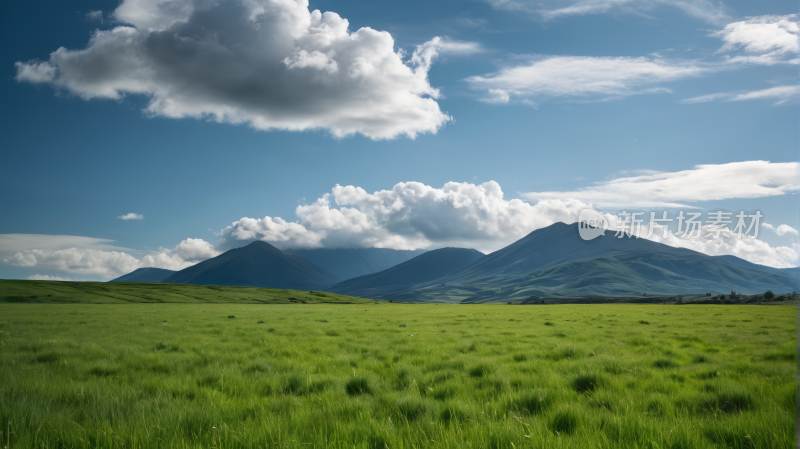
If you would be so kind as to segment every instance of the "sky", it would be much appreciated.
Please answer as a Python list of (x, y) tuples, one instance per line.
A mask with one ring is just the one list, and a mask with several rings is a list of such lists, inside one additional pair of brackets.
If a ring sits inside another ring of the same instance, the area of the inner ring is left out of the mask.
[(759, 215), (758, 238), (686, 238), (670, 221), (668, 233), (650, 238), (714, 255), (731, 254), (756, 263), (778, 267), (800, 266), (798, 235), (798, 122), (800, 46), (795, 1), (559, 0), (385, 1), (205, 0), (101, 0), (80, 2), (14, 3), (2, 17), (3, 160), (0, 175), (0, 278), (107, 280), (146, 265), (178, 270), (259, 238), (280, 247), (380, 247), (408, 249), (460, 246), (491, 252), (556, 221), (573, 222), (584, 207), (599, 209), (615, 227), (621, 212), (667, 213), (700, 212), (703, 220), (716, 211), (730, 212), (733, 231), (737, 214)]

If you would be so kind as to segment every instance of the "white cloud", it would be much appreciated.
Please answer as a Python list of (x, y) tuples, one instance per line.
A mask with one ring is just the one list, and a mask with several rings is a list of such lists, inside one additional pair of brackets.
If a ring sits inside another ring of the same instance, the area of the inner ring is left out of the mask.
[(440, 54), (467, 55), (482, 52), (483, 50), (479, 43), (474, 42), (454, 40), (447, 37), (434, 37), (433, 39), (418, 46), (412, 55), (411, 61), (419, 67), (424, 67), (427, 72), (433, 60)]
[(575, 199), (600, 207), (617, 207), (634, 206), (647, 208), (662, 207), (690, 207), (687, 202), (718, 200), (734, 198), (757, 198), (782, 195), (800, 189), (798, 185), (798, 163), (773, 163), (766, 161), (746, 161), (715, 165), (696, 165), (694, 169), (675, 172), (667, 172), (620, 178), (598, 183), (594, 186), (567, 192), (530, 192), (522, 195), (531, 201), (562, 199)]
[[(93, 244), (76, 247), (57, 249), (58, 245), (42, 245), (38, 248), (30, 248), (29, 245), (37, 245), (31, 238), (16, 240), (14, 247), (19, 250), (2, 261), (7, 264), (15, 266), (32, 268), (37, 267), (55, 270), (66, 273), (88, 276), (96, 276), (107, 279), (117, 277), (142, 267), (155, 267), (176, 270), (182, 269), (219, 254), (212, 245), (200, 239), (189, 238), (181, 242), (172, 250), (161, 249), (138, 259), (134, 256), (123, 251), (94, 249), (99, 245)], [(35, 237), (42, 243), (62, 236), (26, 236)], [(15, 241), (7, 235), (0, 235), (0, 246), (4, 242), (2, 237), (6, 237), (6, 241)], [(0, 254), (7, 253), (9, 248), (0, 247)], [(73, 237), (74, 242), (89, 238)]]
[[(688, 78), (706, 75), (719, 71), (740, 69), (754, 64), (769, 65), (781, 63), (800, 64), (798, 36), (799, 27), (795, 15), (781, 16), (760, 16), (729, 24), (709, 36), (721, 38), (724, 43), (718, 52), (725, 56), (704, 61), (667, 59), (654, 52), (653, 57), (599, 57), (577, 56), (516, 56), (497, 72), (466, 78), (472, 89), (483, 92), (482, 101), (499, 104), (514, 102), (529, 103), (546, 99), (559, 99), (569, 101), (600, 101), (621, 98), (638, 94), (672, 92), (662, 84)], [(760, 98), (779, 98), (777, 105), (800, 97), (797, 86), (781, 86), (759, 91), (716, 93), (683, 100), (682, 103), (697, 103), (720, 100), (739, 101)], [(611, 1), (601, 0), (575, 3), (567, 7), (550, 11), (551, 15), (595, 12), (623, 5), (659, 3), (628, 0)], [(700, 3), (672, 2), (687, 7)], [(517, 3), (512, 1), (499, 2), (508, 7)]]
[(578, 15), (609, 14), (629, 14), (641, 16), (660, 6), (669, 6), (680, 9), (689, 15), (713, 24), (726, 23), (729, 19), (724, 7), (721, 3), (705, 0), (586, 0), (579, 1), (568, 0), (486, 0), (496, 8), (525, 11), (538, 13), (546, 20)]
[(775, 233), (779, 236), (789, 235), (791, 236), (798, 237), (799, 234), (797, 229), (793, 228), (786, 224), (780, 224), (777, 228), (772, 225), (768, 223), (762, 223), (761, 226)]
[(800, 86), (777, 86), (775, 87), (753, 91), (745, 91), (718, 93), (700, 96), (683, 100), (680, 102), (688, 104), (701, 103), (715, 101), (737, 101), (760, 100), (768, 99), (769, 100), (778, 100), (773, 104), (776, 106), (786, 104), (796, 104), (800, 99)]
[(130, 213), (116, 217), (119, 219), (127, 221), (128, 220), (140, 220), (144, 219), (144, 216), (140, 214), (133, 213)]
[(34, 83), (48, 83), (53, 82), (56, 76), (56, 68), (47, 62), (33, 60), (26, 63), (19, 62), (15, 62), (15, 66), (17, 70), (16, 80)]
[(94, 21), (103, 22), (103, 12), (100, 10), (90, 10), (85, 16), (87, 20)]
[(777, 104), (781, 104), (792, 99), (796, 99), (800, 94), (800, 86), (779, 86), (771, 88), (737, 94), (730, 100), (735, 101), (741, 101), (759, 99), (777, 99), (781, 100)]
[(27, 280), (38, 280), (59, 281), (73, 281), (74, 279), (66, 277), (37, 274), (27, 276)]
[(134, 250), (114, 245), (112, 240), (78, 236), (60, 235), (22, 234), (0, 234), (0, 260), (11, 257), (19, 252), (31, 249), (52, 250), (56, 250), (73, 248), (82, 249), (89, 249), (105, 251), (134, 252)]
[(6, 264), (22, 267), (34, 267), (47, 268), (68, 273), (84, 275), (94, 275), (108, 278), (118, 276), (132, 271), (139, 267), (138, 260), (134, 257), (123, 252), (70, 248), (61, 250), (42, 250), (38, 249), (26, 250), (4, 260)]
[(702, 75), (713, 69), (692, 64), (655, 58), (558, 56), (538, 56), (528, 58), (524, 64), (502, 68), (498, 72), (481, 76), (475, 76), (465, 79), (473, 89), (487, 92), (485, 101), (503, 103), (515, 98), (521, 100), (548, 98), (558, 98), (585, 101), (593, 101), (613, 99), (638, 94), (671, 92), (656, 84)]
[(719, 52), (742, 51), (746, 54), (729, 57), (728, 62), (735, 63), (740, 62), (745, 63), (769, 65), (788, 62), (795, 64), (800, 63), (796, 56), (800, 51), (800, 43), (797, 38), (800, 28), (796, 20), (797, 15), (776, 16), (772, 15), (753, 17), (746, 20), (728, 24), (723, 29), (712, 34), (712, 36), (721, 38), (725, 43)]
[(310, 205), (299, 206), (296, 210), (298, 222), (289, 222), (277, 217), (265, 217), (261, 219), (243, 218), (222, 231), (218, 248), (223, 249), (242, 245), (240, 241), (265, 240), (281, 248), (302, 247), (379, 247), (399, 249), (411, 249), (448, 246), (468, 246), (484, 251), (494, 251), (518, 239), (532, 231), (559, 221), (572, 221), (584, 204), (574, 200), (545, 201), (532, 205), (516, 199), (506, 200), (498, 183), (492, 181), (479, 184), (449, 182), (439, 189), (416, 182), (397, 183), (392, 189), (368, 193), (362, 188), (351, 186), (338, 186)]
[[(745, 236), (739, 239), (734, 233), (720, 233), (718, 238), (708, 237), (709, 229), (706, 225), (702, 227), (699, 237), (689, 237), (685, 235), (675, 236), (671, 231), (667, 231), (665, 238), (659, 226), (655, 224), (656, 231), (649, 239), (669, 246), (685, 248), (713, 256), (724, 255), (732, 255), (757, 264), (779, 268), (794, 267), (800, 265), (800, 246), (795, 241), (792, 245), (774, 247), (761, 240)], [(640, 235), (647, 235), (646, 229), (642, 229)]]
[(216, 2), (185, 0), (124, 0), (113, 14), (118, 21), (132, 25), (96, 31), (84, 50), (56, 49), (47, 62), (17, 62), (17, 81), (49, 84), (86, 99), (118, 99), (134, 93), (149, 97), (148, 114), (173, 118), (193, 117), (249, 126), (261, 130), (280, 129), (294, 131), (323, 129), (338, 137), (359, 133), (373, 139), (386, 139), (404, 135), (412, 138), (421, 133), (434, 133), (451, 119), (438, 106), (439, 91), (431, 86), (427, 78), (432, 52), (467, 52), (472, 44), (439, 39), (436, 44), (427, 43), (416, 53), (420, 58), (405, 63), (390, 34), (365, 27), (351, 33), (348, 21), (333, 12), (309, 11), (307, 0), (224, 0)]

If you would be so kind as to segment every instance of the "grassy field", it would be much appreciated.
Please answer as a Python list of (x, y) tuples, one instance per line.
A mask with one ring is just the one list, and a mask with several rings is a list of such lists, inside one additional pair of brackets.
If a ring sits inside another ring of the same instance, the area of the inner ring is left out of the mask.
[(234, 303), (265, 304), (294, 304), (328, 303), (345, 304), (376, 303), (373, 300), (325, 292), (318, 292), (249, 287), (225, 286), (212, 286), (181, 284), (139, 283), (74, 282), (15, 280), (0, 280), (0, 303), (106, 304), (153, 303)]
[(795, 308), (786, 306), (562, 305), (413, 305), (384, 303), (339, 305), (175, 304), (0, 304), (0, 419), (3, 445), (13, 448), (67, 447), (360, 448), (728, 448), (794, 448), (795, 388)]

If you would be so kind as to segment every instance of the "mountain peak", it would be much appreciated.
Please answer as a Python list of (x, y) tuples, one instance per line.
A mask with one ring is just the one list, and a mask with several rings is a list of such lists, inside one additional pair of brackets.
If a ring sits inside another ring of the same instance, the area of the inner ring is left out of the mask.
[(264, 241), (256, 240), (243, 247), (243, 248), (254, 249), (265, 249), (267, 250), (281, 252), (278, 248)]

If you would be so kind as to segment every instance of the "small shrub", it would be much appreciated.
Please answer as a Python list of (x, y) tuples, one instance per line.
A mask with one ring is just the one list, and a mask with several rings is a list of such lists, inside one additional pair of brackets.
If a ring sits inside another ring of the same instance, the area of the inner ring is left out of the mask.
[(226, 318), (233, 319), (236, 317), (234, 315), (230, 315)]
[(275, 328), (269, 328), (267, 331), (267, 332), (272, 333), (276, 332), (275, 331)]
[(673, 361), (669, 359), (659, 359), (654, 362), (654, 366), (657, 368), (664, 369), (673, 368), (677, 367), (677, 364)]
[(329, 330), (324, 333), (327, 335), (333, 337), (339, 336), (339, 333), (334, 330)]
[(424, 403), (416, 399), (409, 398), (398, 401), (397, 408), (400, 415), (408, 421), (412, 421), (420, 417), (425, 414), (426, 408)]
[(674, 414), (674, 409), (671, 403), (664, 397), (659, 396), (653, 398), (648, 401), (646, 408), (648, 413), (655, 416), (660, 417), (668, 417)]
[(512, 406), (515, 409), (528, 414), (533, 415), (540, 414), (549, 408), (552, 404), (552, 397), (542, 393), (537, 394), (535, 393), (529, 395), (523, 396), (513, 401)]
[(61, 357), (57, 354), (53, 353), (44, 353), (46, 354), (41, 354), (36, 356), (34, 359), (34, 363), (51, 363), (58, 362), (60, 358)]
[(460, 409), (454, 406), (448, 406), (442, 410), (440, 414), (440, 419), (446, 423), (462, 421), (469, 419), (469, 415), (465, 413)]
[(353, 396), (363, 394), (372, 394), (372, 391), (368, 382), (367, 379), (361, 378), (352, 378), (346, 383), (345, 388), (347, 395)]
[(513, 360), (517, 362), (523, 362), (528, 360), (526, 359), (528, 359), (526, 354), (517, 354), (513, 356)]
[(648, 325), (651, 323), (649, 322), (644, 320), (640, 320), (639, 323), (641, 324)]
[(488, 366), (484, 365), (478, 365), (469, 370), (469, 375), (472, 377), (480, 378), (490, 373), (490, 369)]
[(589, 374), (585, 375), (581, 375), (575, 378), (572, 383), (573, 388), (578, 392), (581, 393), (593, 391), (601, 384), (602, 380), (600, 377), (594, 374)]
[(579, 419), (577, 414), (572, 409), (565, 409), (556, 413), (553, 418), (551, 425), (552, 429), (558, 434), (562, 433), (569, 434), (573, 433), (577, 428), (579, 424)]
[(283, 386), (283, 390), (284, 394), (299, 395), (297, 396), (303, 395), (307, 393), (307, 387), (305, 379), (302, 378), (296, 375), (292, 375), (285, 379), (285, 382)]
[(545, 322), (544, 325), (549, 326), (553, 326), (553, 323), (551, 322)]
[(257, 320), (257, 324), (263, 324), (264, 322), (263, 320), (259, 320), (258, 322)]
[(404, 328), (406, 327), (406, 324), (400, 324), (399, 327)]
[(89, 370), (90, 374), (101, 377), (111, 376), (117, 374), (118, 370), (113, 368), (103, 367), (95, 367)]

